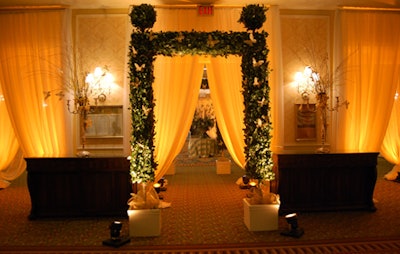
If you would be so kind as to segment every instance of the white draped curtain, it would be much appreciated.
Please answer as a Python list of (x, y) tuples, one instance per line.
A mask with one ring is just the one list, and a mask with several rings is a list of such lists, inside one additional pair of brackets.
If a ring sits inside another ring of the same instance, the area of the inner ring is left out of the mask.
[[(3, 98), (0, 102), (0, 124), (2, 129), (1, 133), (0, 146), (2, 157), (0, 161), (0, 179), (7, 180), (13, 180), (22, 173), (25, 167), (23, 157), (63, 156), (67, 154), (68, 148), (64, 105), (56, 100), (49, 102), (49, 107), (43, 107), (44, 91), (62, 88), (61, 76), (55, 75), (55, 71), (59, 71), (62, 66), (62, 53), (64, 13), (64, 9), (50, 9), (42, 10), (36, 9), (29, 11), (24, 10), (0, 13), (0, 82)], [(22, 153), (18, 152), (19, 148)]]
[(218, 124), (222, 137), (225, 142), (226, 147), (235, 163), (243, 168), (245, 163), (244, 148), (245, 144), (243, 131), (244, 127), (244, 108), (242, 92), (241, 75), (236, 75), (241, 73), (241, 58), (237, 56), (230, 56), (226, 58), (222, 57), (212, 58), (210, 66), (207, 68), (208, 74), (209, 85), (215, 113)]
[(156, 119), (155, 130), (155, 156), (159, 166), (156, 175), (157, 180), (163, 176), (183, 147), (191, 125), (191, 121), (197, 104), (197, 99), (199, 92), (199, 80), (201, 80), (203, 70), (199, 61), (196, 61), (198, 57), (193, 58), (190, 56), (184, 56), (180, 57), (158, 57), (155, 63), (155, 81), (153, 85), (155, 101), (155, 115)]
[[(155, 139), (156, 153), (156, 159), (159, 165), (156, 175), (156, 180), (164, 175), (182, 148), (190, 127), (197, 102), (204, 63), (207, 65), (209, 84), (217, 122), (219, 123), (221, 134), (233, 159), (239, 166), (243, 167), (245, 162), (244, 151), (243, 116), (243, 98), (241, 94), (241, 58), (231, 56), (227, 58), (217, 57), (206, 60), (202, 57), (185, 56), (185, 57), (178, 56), (171, 59), (167, 57), (158, 57), (155, 64), (155, 82), (154, 86), (156, 106), (155, 112), (156, 122), (156, 135)], [(238, 23), (242, 7), (233, 7), (215, 8), (214, 16), (198, 16), (196, 7), (184, 8), (156, 8), (157, 14), (157, 21), (154, 27), (153, 31), (203, 31), (208, 32), (216, 30), (225, 31), (245, 31), (243, 24)], [(272, 17), (271, 12), (278, 13), (278, 8), (271, 8), (267, 13), (267, 21)], [(264, 29), (272, 26), (266, 24)]]
[(342, 60), (345, 66), (343, 74), (345, 97), (350, 103), (348, 110), (342, 111), (339, 121), (340, 127), (338, 131), (338, 150), (361, 152), (380, 151), (387, 160), (398, 165), (400, 159), (398, 150), (399, 146), (399, 125), (398, 103), (394, 104), (396, 91), (398, 87), (400, 74), (400, 30), (391, 24), (400, 24), (400, 12), (366, 11), (340, 11), (339, 17), (340, 33), (342, 45)]

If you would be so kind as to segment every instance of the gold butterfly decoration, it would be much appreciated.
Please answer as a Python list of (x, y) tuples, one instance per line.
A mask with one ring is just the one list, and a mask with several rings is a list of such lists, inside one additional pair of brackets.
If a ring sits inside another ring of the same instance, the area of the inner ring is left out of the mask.
[(142, 104), (142, 109), (145, 115), (147, 116), (151, 110), (151, 108), (148, 108), (143, 105)]
[(149, 40), (151, 41), (157, 37), (158, 36), (154, 35), (152, 31), (149, 33)]
[(261, 60), (257, 61), (254, 57), (253, 60), (253, 67), (257, 67), (261, 66), (264, 62), (264, 60)]
[(134, 46), (132, 46), (132, 51), (134, 57), (137, 53), (137, 51)]
[(262, 125), (262, 121), (259, 117), (257, 120), (257, 125), (258, 127), (262, 127), (263, 123)]
[(260, 102), (259, 100), (258, 103), (260, 106), (263, 106), (267, 104), (267, 101), (264, 96), (263, 98)]
[(179, 34), (177, 38), (177, 41), (181, 43), (185, 37), (184, 36), (180, 31)]
[(219, 43), (219, 40), (213, 40), (212, 36), (210, 34), (208, 37), (207, 45), (210, 47), (214, 47), (215, 45)]
[(257, 42), (256, 38), (255, 40), (254, 37), (253, 33), (249, 33), (249, 40), (245, 40), (244, 42), (250, 46), (254, 46), (252, 45)]
[(145, 68), (145, 64), (143, 64), (140, 66), (136, 63), (134, 63), (134, 64), (136, 71), (140, 71), (139, 72), (143, 70)]
[(133, 86), (137, 88), (138, 86), (139, 88), (140, 83), (139, 79), (136, 77), (134, 81), (130, 83), (132, 87)]
[(254, 83), (253, 81), (254, 86), (259, 86), (260, 84), (257, 77), (255, 77), (254, 79)]

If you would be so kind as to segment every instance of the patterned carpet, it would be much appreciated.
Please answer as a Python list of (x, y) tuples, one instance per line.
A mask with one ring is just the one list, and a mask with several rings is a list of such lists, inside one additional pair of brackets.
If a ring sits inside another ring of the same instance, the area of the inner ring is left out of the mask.
[(318, 253), (322, 254), (339, 253), (400, 253), (400, 221), (397, 217), (400, 212), (400, 183), (383, 180), (382, 176), (392, 168), (383, 160), (379, 160), (379, 174), (374, 196), (378, 210), (372, 213), (364, 211), (313, 213), (299, 213), (299, 223), (306, 233), (299, 239), (282, 236), (279, 232), (287, 228), (284, 217), (279, 217), (279, 231), (250, 232), (243, 223), (243, 212), (242, 199), (247, 191), (239, 189), (235, 182), (244, 172), (234, 164), (230, 175), (216, 175), (214, 166), (211, 158), (201, 166), (185, 166), (185, 163), (177, 164), (176, 175), (167, 176), (168, 182), (167, 192), (162, 192), (165, 202), (171, 202), (171, 207), (162, 210), (162, 231), (160, 237), (142, 237), (132, 238), (131, 242), (117, 249), (102, 245), (102, 241), (110, 237), (108, 227), (111, 221), (117, 219), (123, 222), (123, 234), (128, 235), (127, 218), (102, 218), (48, 219), (31, 221), (27, 219), (30, 209), (30, 199), (26, 186), (12, 186), (0, 192), (0, 253), (80, 253), (84, 254), (95, 253), (217, 253), (275, 253), (279, 254), (294, 253)]

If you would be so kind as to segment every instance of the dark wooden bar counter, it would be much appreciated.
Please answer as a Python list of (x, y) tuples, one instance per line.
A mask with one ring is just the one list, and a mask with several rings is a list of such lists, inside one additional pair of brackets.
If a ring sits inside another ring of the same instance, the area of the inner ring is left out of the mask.
[(373, 194), (377, 177), (377, 159), (378, 153), (331, 153), (327, 154), (305, 153), (301, 154), (289, 153), (278, 153), (274, 155), (275, 170), (277, 174), (277, 187), (281, 202), (280, 209), (280, 214), (286, 214), (294, 212), (330, 211), (345, 210), (363, 210), (376, 211), (373, 201)]
[(127, 216), (127, 211), (128, 207), (127, 202), (132, 191), (132, 186), (130, 182), (129, 167), (129, 162), (126, 157), (71, 158), (26, 158), (28, 178), (28, 187), (31, 199), (32, 206), (30, 217), (32, 219), (48, 217), (77, 217), (100, 216)]

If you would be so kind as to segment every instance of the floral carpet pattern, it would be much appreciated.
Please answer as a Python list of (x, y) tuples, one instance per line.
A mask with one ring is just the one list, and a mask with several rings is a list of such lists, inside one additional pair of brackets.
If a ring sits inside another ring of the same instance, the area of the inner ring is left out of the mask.
[[(162, 250), (172, 250), (168, 253), (188, 253), (182, 249), (196, 247), (199, 253), (219, 253), (212, 248), (226, 250), (232, 249), (232, 253), (243, 253), (239, 250), (247, 249), (246, 253), (259, 253), (260, 246), (268, 247), (272, 249), (281, 245), (280, 251), (263, 253), (400, 253), (400, 221), (397, 217), (400, 212), (400, 183), (384, 180), (382, 176), (392, 168), (384, 162), (380, 162), (378, 169), (378, 178), (375, 190), (376, 212), (358, 211), (311, 213), (299, 213), (299, 225), (306, 233), (299, 239), (283, 236), (279, 233), (288, 227), (283, 217), (279, 217), (279, 227), (278, 231), (253, 232), (248, 230), (243, 221), (243, 209), (242, 200), (247, 193), (236, 185), (236, 180), (243, 175), (243, 170), (232, 163), (232, 174), (217, 175), (215, 165), (207, 166), (191, 166), (177, 165), (176, 174), (165, 176), (168, 181), (167, 190), (161, 193), (165, 201), (171, 203), (171, 207), (162, 209), (162, 231), (159, 237), (135, 237), (125, 246), (121, 247), (121, 251), (125, 249), (141, 251), (140, 253), (157, 253)], [(108, 253), (110, 247), (102, 246), (102, 241), (109, 238), (108, 226), (114, 220), (121, 220), (123, 224), (122, 234), (128, 235), (128, 218), (77, 218), (28, 220), (30, 209), (30, 198), (26, 186), (12, 186), (0, 191), (0, 253), (30, 253), (23, 251), (47, 248), (52, 254), (51, 249), (65, 248), (71, 251), (66, 253)], [(282, 252), (284, 246), (303, 246), (303, 252)], [(363, 241), (363, 247), (354, 247), (357, 241)], [(339, 251), (339, 246), (347, 246), (347, 252)], [(369, 252), (363, 252), (362, 248), (372, 250)], [(153, 251), (146, 252), (145, 249)], [(40, 251), (32, 253), (43, 253)]]

